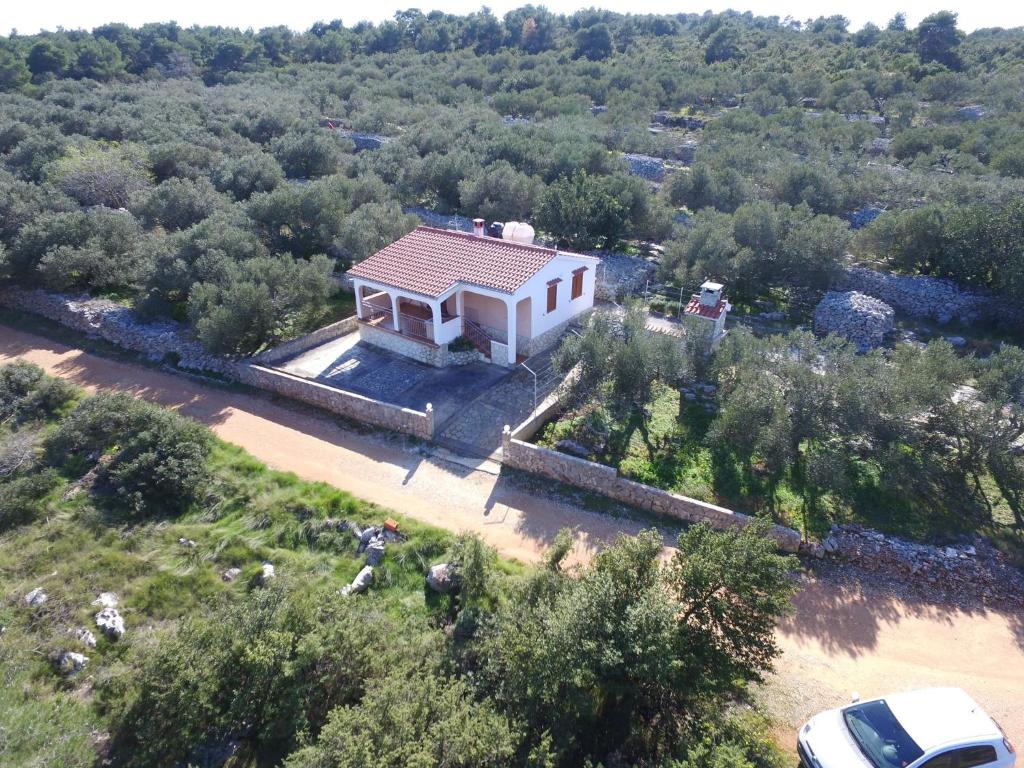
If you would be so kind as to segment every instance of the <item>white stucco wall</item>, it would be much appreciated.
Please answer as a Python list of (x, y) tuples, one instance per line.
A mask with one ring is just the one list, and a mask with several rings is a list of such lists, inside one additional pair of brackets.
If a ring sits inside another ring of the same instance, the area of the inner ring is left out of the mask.
[(463, 295), (463, 305), (466, 318), (488, 328), (504, 332), (507, 324), (507, 310), (506, 303), (497, 297), (476, 293), (477, 289), (467, 288)]
[(516, 331), (518, 336), (527, 337), (531, 337), (532, 316), (532, 297), (528, 297), (519, 300), (517, 304)]
[[(556, 326), (569, 320), (579, 314), (588, 311), (593, 307), (596, 278), (597, 259), (559, 255), (541, 270), (522, 290), (529, 290), (532, 300), (532, 337), (536, 337)], [(575, 300), (571, 300), (572, 272), (583, 266), (588, 267), (583, 274), (583, 294)], [(557, 299), (554, 311), (547, 312), (547, 297), (548, 281), (561, 277), (557, 287)]]

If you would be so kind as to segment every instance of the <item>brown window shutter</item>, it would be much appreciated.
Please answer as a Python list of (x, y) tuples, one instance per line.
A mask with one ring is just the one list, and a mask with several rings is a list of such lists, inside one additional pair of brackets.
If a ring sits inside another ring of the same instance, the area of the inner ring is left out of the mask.
[(583, 295), (583, 273), (586, 268), (582, 268), (573, 272), (571, 291), (571, 300), (574, 300)]
[(548, 284), (547, 295), (547, 312), (551, 312), (555, 310), (557, 305), (557, 286), (559, 281), (553, 281)]

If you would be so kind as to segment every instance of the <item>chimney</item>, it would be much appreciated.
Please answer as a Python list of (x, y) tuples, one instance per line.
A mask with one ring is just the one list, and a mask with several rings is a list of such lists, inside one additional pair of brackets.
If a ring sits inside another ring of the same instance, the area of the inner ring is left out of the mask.
[(717, 305), (722, 296), (723, 285), (709, 280), (706, 280), (700, 287), (701, 291), (700, 296), (700, 303), (705, 306), (713, 307)]
[(478, 237), (483, 237), (485, 233), (484, 229), (485, 225), (484, 219), (480, 218), (474, 218), (473, 221), (473, 234)]

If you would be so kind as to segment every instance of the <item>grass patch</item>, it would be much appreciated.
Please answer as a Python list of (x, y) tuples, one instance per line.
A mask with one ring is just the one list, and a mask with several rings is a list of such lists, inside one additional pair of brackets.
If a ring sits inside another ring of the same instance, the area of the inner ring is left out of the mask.
[[(273, 471), (237, 447), (216, 440), (209, 462), (212, 476), (204, 496), (178, 517), (124, 523), (111, 518), (88, 494), (66, 495), (73, 481), (59, 475), (38, 519), (0, 534), (0, 625), (5, 627), (0, 652), (3, 688), (0, 692), (0, 750), (4, 765), (94, 766), (109, 720), (110, 680), (119, 680), (138, 657), (186, 618), (205, 616), (247, 595), (266, 560), (274, 564), (279, 578), (301, 585), (300, 593), (334, 595), (357, 574), (364, 562), (352, 533), (336, 524), (343, 519), (364, 527), (395, 517), (406, 540), (389, 545), (368, 594), (351, 599), (370, 602), (379, 612), (428, 631), (448, 609), (423, 587), (427, 567), (448, 557), (455, 537), (448, 532), (410, 520), (323, 483), (304, 482), (291, 473)], [(118, 642), (110, 642), (95, 629), (93, 600), (104, 590), (117, 593), (128, 633)], [(83, 671), (68, 680), (55, 671), (50, 656), (62, 650), (82, 652), (90, 659)], [(495, 573), (500, 580), (521, 575), (526, 566), (499, 559)], [(88, 649), (68, 632), (77, 627), (90, 628), (98, 637), (97, 647)], [(50, 598), (36, 609), (25, 606), (23, 595), (40, 586)], [(242, 575), (228, 583), (221, 575), (229, 567), (241, 567)], [(0, 429), (0, 444), (11, 433)]]

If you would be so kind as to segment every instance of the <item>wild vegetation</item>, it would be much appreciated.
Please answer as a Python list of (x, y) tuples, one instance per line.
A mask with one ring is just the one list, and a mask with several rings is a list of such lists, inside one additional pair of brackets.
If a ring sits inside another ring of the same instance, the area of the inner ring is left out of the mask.
[(831, 522), (853, 520), (916, 537), (945, 537), (971, 530), (1024, 529), (1024, 459), (1019, 448), (1024, 432), (1024, 351), (1006, 343), (984, 358), (960, 354), (945, 339), (858, 354), (852, 344), (833, 336), (821, 341), (805, 330), (759, 338), (743, 327), (733, 328), (711, 359), (682, 347), (674, 337), (645, 331), (645, 309), (637, 303), (620, 315), (596, 315), (582, 335), (569, 338), (558, 352), (557, 363), (563, 371), (578, 367), (568, 411), (543, 431), (539, 441), (551, 447), (568, 438), (600, 460), (641, 481), (742, 509), (773, 515), (807, 532), (823, 534)]
[[(960, 33), (954, 14), (939, 12), (908, 30), (901, 16), (851, 33), (841, 16), (801, 22), (741, 14), (622, 15), (591, 9), (565, 17), (529, 5), (498, 18), (485, 9), (463, 16), (409, 10), (382, 24), (319, 23), (301, 34), (280, 27), (251, 31), (149, 24), (135, 30), (121, 24), (0, 39), (0, 279), (59, 290), (101, 293), (132, 303), (143, 313), (186, 319), (213, 352), (246, 354), (323, 321), (333, 311), (331, 274), (366, 256), (416, 224), (401, 208), (416, 205), (490, 219), (531, 219), (544, 235), (574, 248), (632, 247), (638, 240), (665, 243), (662, 277), (689, 286), (710, 272), (730, 284), (734, 298), (754, 298), (773, 288), (824, 288), (836, 275), (850, 238), (845, 216), (870, 205), (887, 209), (852, 247), (856, 255), (900, 269), (947, 275), (1021, 299), (1024, 270), (1018, 239), (1023, 170), (1020, 151), (1023, 32), (997, 29)], [(646, 153), (676, 164), (660, 187), (629, 173), (623, 152)], [(385, 144), (359, 151), (347, 130), (384, 136)]]
[[(389, 544), (368, 593), (344, 597), (338, 592), (363, 565), (347, 521), (364, 528), (392, 514), (340, 491), (270, 470), (192, 421), (126, 395), (87, 396), (25, 363), (0, 367), (0, 575), (4, 640), (0, 656), (0, 753), (4, 765), (125, 766), (221, 765), (230, 755), (237, 766), (472, 766), (613, 764), (774, 768), (783, 764), (758, 717), (740, 708), (746, 686), (769, 669), (775, 656), (774, 626), (790, 605), (792, 558), (778, 555), (759, 530), (722, 534), (700, 525), (682, 534), (672, 560), (661, 562), (664, 540), (654, 531), (618, 540), (584, 568), (563, 565), (573, 541), (567, 530), (552, 541), (545, 563), (531, 568), (501, 559), (473, 535), (457, 536), (400, 519), (404, 540)], [(94, 598), (107, 590), (117, 593), (127, 630), (115, 640), (93, 628)], [(425, 587), (423, 574), (437, 561), (455, 564), (456, 591), (441, 595)], [(88, 659), (79, 672), (62, 673), (55, 661), (66, 650), (81, 651)], [(80, 627), (96, 631), (94, 648), (71, 632)], [(38, 586), (47, 600), (30, 606), (23, 597)], [(275, 564), (275, 578), (261, 576), (264, 562)], [(220, 575), (229, 568), (240, 569), (234, 581)]]

